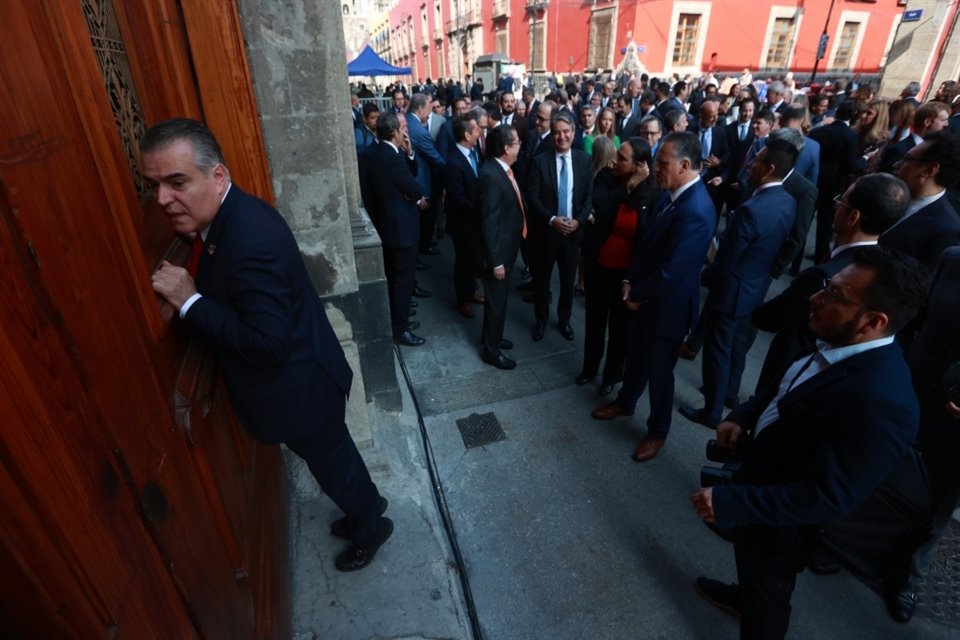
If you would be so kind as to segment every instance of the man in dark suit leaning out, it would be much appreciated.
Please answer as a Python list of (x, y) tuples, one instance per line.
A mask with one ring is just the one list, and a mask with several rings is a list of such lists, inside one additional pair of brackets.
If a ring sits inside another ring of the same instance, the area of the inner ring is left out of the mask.
[(334, 535), (352, 540), (352, 545), (336, 557), (336, 569), (347, 572), (365, 567), (393, 531), (393, 523), (380, 515), (386, 507), (344, 423), (345, 403), (353, 375), (309, 277), (293, 234), (275, 208), (232, 185), (219, 145), (207, 127), (195, 120), (175, 119), (159, 123), (147, 131), (140, 145), (144, 176), (177, 234), (195, 233), (192, 256), (187, 270), (164, 261), (152, 278), (154, 290), (176, 308), (185, 327), (212, 347), (220, 364), (234, 411), (244, 428), (258, 441), (270, 444), (283, 442), (305, 461), (322, 489), (347, 514), (330, 527)]
[(502, 354), (502, 350), (512, 348), (513, 343), (503, 337), (509, 289), (509, 279), (522, 241), (527, 234), (526, 207), (511, 167), (516, 162), (520, 147), (520, 138), (511, 125), (499, 125), (488, 136), (488, 160), (481, 167), (478, 182), (479, 208), (483, 249), (483, 280), (485, 295), (482, 337), (482, 358), (484, 362), (501, 369), (514, 369), (516, 362)]
[(807, 564), (816, 545), (818, 525), (839, 520), (855, 511), (891, 473), (907, 453), (918, 432), (919, 408), (903, 353), (893, 338), (914, 316), (924, 297), (924, 277), (915, 261), (899, 258), (874, 246), (860, 250), (849, 265), (833, 277), (825, 288), (811, 297), (810, 328), (818, 337), (817, 350), (794, 361), (776, 383), (734, 410), (717, 428), (717, 444), (730, 450), (739, 449), (743, 462), (734, 484), (705, 488), (690, 496), (699, 516), (723, 529), (732, 529), (739, 584), (730, 586), (707, 578), (697, 578), (697, 590), (713, 603), (739, 612), (741, 619), (740, 639), (784, 639), (789, 624), (790, 600), (798, 572)]
[(557, 112), (551, 125), (554, 151), (536, 156), (528, 179), (526, 201), (529, 207), (529, 243), (533, 249), (532, 255), (538, 264), (533, 272), (535, 300), (535, 322), (532, 334), (534, 342), (542, 339), (549, 312), (549, 287), (554, 264), (559, 268), (560, 290), (557, 312), (560, 333), (568, 340), (573, 340), (574, 334), (570, 324), (579, 251), (588, 217), (592, 208), (593, 166), (590, 156), (584, 152), (571, 148), (575, 127), (572, 117), (565, 112)]

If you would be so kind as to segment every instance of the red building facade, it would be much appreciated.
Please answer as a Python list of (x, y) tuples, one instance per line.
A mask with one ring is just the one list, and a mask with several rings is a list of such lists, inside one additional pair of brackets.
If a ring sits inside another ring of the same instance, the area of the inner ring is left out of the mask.
[(635, 47), (638, 62), (651, 74), (699, 74), (708, 70), (738, 73), (746, 68), (763, 73), (808, 73), (813, 69), (820, 39), (825, 26), (829, 38), (818, 68), (827, 75), (878, 72), (883, 66), (907, 0), (600, 0), (398, 0), (390, 10), (380, 33), (373, 36), (374, 46), (388, 61), (414, 69), (414, 78), (464, 77), (478, 55), (500, 52), (531, 70), (570, 73), (617, 68), (631, 44)]

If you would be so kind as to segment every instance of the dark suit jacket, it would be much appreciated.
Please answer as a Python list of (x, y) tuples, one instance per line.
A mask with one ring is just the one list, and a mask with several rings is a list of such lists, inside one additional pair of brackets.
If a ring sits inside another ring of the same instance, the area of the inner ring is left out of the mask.
[(917, 145), (912, 134), (894, 144), (888, 144), (884, 146), (878, 167), (878, 171), (889, 173), (894, 173), (894, 165), (911, 149)]
[(960, 244), (960, 217), (945, 195), (889, 229), (880, 236), (879, 244), (883, 247), (902, 251), (915, 258), (929, 270), (934, 269), (941, 255), (946, 248)]
[(751, 126), (748, 126), (748, 133), (746, 137), (742, 142), (739, 139), (738, 121), (730, 124), (726, 125), (727, 141), (730, 149), (729, 174), (729, 180), (736, 180), (737, 176), (742, 168), (749, 150), (755, 139)]
[[(918, 404), (910, 384), (910, 374), (898, 345), (892, 344), (862, 352), (831, 366), (790, 390), (778, 403), (779, 419), (761, 432), (748, 446), (740, 474), (743, 484), (724, 485), (713, 489), (713, 503), (718, 526), (760, 525), (786, 527), (833, 522), (850, 514), (888, 477), (915, 439), (919, 416)], [(733, 410), (728, 419), (751, 431), (777, 392), (777, 384)]]
[[(660, 336), (676, 338), (685, 336), (698, 315), (699, 303), (699, 278), (702, 264), (716, 227), (716, 215), (714, 206), (702, 181), (698, 179), (696, 183), (681, 194), (674, 203), (668, 204), (658, 216), (659, 206), (648, 231), (637, 250), (637, 255), (624, 276), (631, 285), (629, 296), (630, 300), (643, 303), (639, 312), (645, 330)], [(660, 205), (666, 204), (669, 194), (662, 196)]]
[(551, 154), (554, 150), (553, 137), (549, 134), (544, 138), (538, 142), (537, 139), (541, 136), (535, 129), (531, 129), (523, 145), (520, 155), (512, 168), (521, 189), (525, 189), (529, 175), (532, 170), (532, 166), (535, 158), (541, 154)]
[(779, 251), (773, 265), (771, 275), (775, 278), (779, 278), (800, 252), (804, 250), (808, 233), (812, 223), (816, 208), (818, 193), (816, 185), (798, 172), (794, 170), (784, 182), (784, 188), (794, 199), (797, 205), (797, 209), (794, 227)]
[(490, 269), (502, 264), (508, 269), (513, 267), (522, 240), (523, 216), (515, 191), (505, 171), (496, 159), (489, 159), (481, 166), (478, 182), (479, 208), (483, 245), (484, 264)]
[(201, 297), (189, 308), (184, 319), (186, 326), (214, 347), (225, 379), (232, 405), (239, 420), (256, 439), (269, 443), (293, 440), (317, 434), (328, 419), (341, 419), (330, 412), (350, 390), (352, 373), (304, 265), (298, 245), (284, 219), (270, 205), (247, 194), (234, 184), (209, 227), (195, 282)]
[[(531, 236), (536, 238), (555, 234), (559, 235), (549, 224), (551, 218), (557, 215), (558, 199), (557, 157), (555, 153), (543, 153), (535, 157), (527, 183), (525, 198), (528, 205), (528, 223)], [(571, 165), (573, 176), (573, 192), (571, 217), (578, 221), (579, 229), (571, 235), (571, 239), (578, 243), (582, 241), (585, 227), (592, 208), (593, 170), (591, 157), (584, 152), (571, 148)]]
[(406, 158), (401, 151), (395, 151), (387, 142), (380, 142), (372, 157), (371, 168), (368, 174), (370, 200), (372, 204), (371, 217), (385, 247), (401, 248), (415, 246), (419, 241), (419, 210), (416, 203), (424, 193), (416, 179), (417, 165)]
[(856, 169), (856, 163), (859, 153), (859, 139), (857, 134), (849, 125), (839, 121), (835, 121), (830, 124), (813, 129), (808, 137), (820, 144), (820, 155), (819, 180), (817, 184), (821, 198), (831, 198), (841, 193), (845, 190), (848, 178)]
[[(706, 181), (716, 177), (721, 177), (726, 182), (730, 168), (731, 149), (728, 145), (728, 139), (726, 129), (721, 125), (716, 125), (711, 128), (710, 155), (714, 155), (721, 161), (717, 167), (709, 168), (700, 175)], [(700, 132), (699, 121), (693, 126), (689, 130), (700, 138)]]
[(714, 262), (703, 271), (702, 282), (710, 291), (706, 301), (706, 306), (729, 316), (740, 317), (750, 313), (762, 302), (771, 281), (771, 269), (778, 252), (794, 225), (796, 214), (796, 203), (781, 185), (766, 188), (747, 200), (734, 211), (729, 221)]
[(594, 222), (587, 224), (582, 249), (584, 261), (595, 262), (598, 254), (611, 233), (621, 204), (625, 204), (638, 212), (637, 234), (634, 240), (636, 248), (645, 235), (655, 213), (655, 208), (660, 195), (652, 176), (644, 183), (640, 185), (631, 193), (627, 192), (626, 184), (614, 177), (608, 168), (599, 173), (594, 182), (593, 200)]
[(452, 118), (445, 121), (441, 126), (434, 144), (437, 151), (445, 161), (449, 161), (450, 154), (455, 150), (456, 142), (453, 132), (453, 122)]
[(448, 227), (454, 230), (472, 228), (479, 228), (480, 221), (477, 196), (478, 174), (475, 175), (469, 162), (455, 146), (453, 151), (449, 158), (445, 175), (446, 196), (445, 205)]
[(637, 113), (631, 112), (629, 119), (625, 121), (618, 119), (616, 130), (618, 137), (623, 141), (635, 136), (639, 130), (639, 124), (642, 117)]
[(804, 146), (798, 157), (794, 167), (794, 172), (800, 174), (815, 185), (817, 184), (819, 177), (820, 155), (820, 146), (817, 141), (806, 136), (804, 142)]
[(432, 193), (434, 175), (436, 171), (439, 180), (439, 174), (445, 165), (445, 161), (439, 153), (429, 132), (420, 122), (416, 116), (408, 113), (406, 115), (410, 140), (415, 153), (415, 159), (418, 165), (417, 180), (420, 185), (422, 192), (428, 196)]

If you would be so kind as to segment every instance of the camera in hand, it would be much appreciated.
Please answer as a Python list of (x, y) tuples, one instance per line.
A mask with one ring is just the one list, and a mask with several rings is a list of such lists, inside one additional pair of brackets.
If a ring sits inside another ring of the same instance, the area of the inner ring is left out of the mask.
[(701, 487), (709, 487), (727, 484), (733, 484), (735, 474), (742, 463), (734, 451), (720, 447), (715, 439), (710, 439), (706, 446), (706, 456), (709, 461), (724, 464), (720, 467), (705, 465), (701, 468), (700, 477)]

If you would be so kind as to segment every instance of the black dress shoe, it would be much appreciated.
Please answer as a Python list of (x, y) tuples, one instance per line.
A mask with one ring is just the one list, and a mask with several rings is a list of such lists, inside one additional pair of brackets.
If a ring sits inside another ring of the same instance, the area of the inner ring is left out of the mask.
[(545, 323), (537, 322), (534, 327), (531, 334), (532, 340), (536, 342), (541, 341), (544, 335)]
[(418, 302), (415, 300), (410, 300), (410, 302), (409, 306), (412, 308), (414, 308), (418, 307)]
[(889, 595), (886, 600), (887, 608), (890, 615), (894, 620), (900, 623), (906, 623), (911, 620), (916, 610), (918, 598), (916, 593), (908, 590), (904, 590)]
[(517, 291), (529, 293), (529, 292), (533, 292), (533, 282), (527, 282), (517, 286), (516, 289)]
[(531, 273), (529, 267), (524, 267), (524, 268), (521, 272), (520, 276), (522, 280), (527, 280), (531, 278)]
[(431, 268), (431, 265), (428, 264), (424, 262), (418, 260), (416, 264), (416, 270), (427, 270)]
[(559, 325), (559, 330), (561, 334), (566, 340), (570, 341), (574, 341), (574, 332), (572, 328), (569, 323), (563, 323)]
[(606, 396), (613, 392), (614, 386), (615, 383), (609, 383), (605, 382), (600, 385), (598, 392), (598, 395), (602, 396)]
[(508, 350), (513, 349), (514, 345), (513, 341), (503, 338), (500, 343), (500, 348), (504, 350)]
[(481, 358), (484, 363), (489, 364), (503, 370), (510, 370), (516, 368), (516, 362), (502, 354), (495, 356), (487, 353), (483, 353)]
[(432, 296), (432, 292), (425, 290), (418, 286), (415, 286), (412, 292), (412, 296), (419, 298), (428, 298)]
[(439, 255), (439, 251), (435, 246), (430, 246), (425, 250), (421, 250), (419, 253), (422, 255)]
[(536, 295), (533, 293), (527, 293), (522, 297), (522, 301), (525, 303), (530, 304), (534, 304), (536, 300)]
[[(344, 539), (351, 539), (353, 534), (353, 526), (350, 525), (346, 516), (331, 522), (330, 532), (333, 536)], [(381, 496), (378, 505), (378, 514), (381, 515), (385, 512), (388, 506), (388, 500)]]
[(364, 568), (371, 562), (380, 546), (392, 535), (394, 528), (393, 522), (389, 518), (381, 517), (381, 528), (377, 536), (369, 545), (362, 547), (352, 545), (346, 550), (337, 556), (335, 560), (335, 566), (340, 571), (346, 572), (358, 570)]
[(426, 342), (424, 338), (414, 335), (408, 328), (394, 340), (398, 344), (406, 346), (418, 346), (422, 345)]
[(702, 597), (712, 604), (738, 617), (741, 615), (740, 606), (740, 592), (739, 585), (735, 584), (725, 584), (719, 581), (704, 577), (698, 577), (695, 582), (695, 589)]
[(680, 414), (689, 420), (715, 430), (719, 422), (711, 419), (707, 416), (704, 409), (697, 409), (684, 405), (679, 408)]
[(809, 562), (808, 567), (811, 572), (817, 575), (829, 576), (838, 574), (842, 569), (842, 565), (831, 556), (826, 554), (825, 552), (819, 551), (815, 557)]
[(421, 324), (419, 321), (413, 321), (408, 323), (407, 328), (408, 331), (414, 331), (420, 328)]
[(579, 386), (587, 384), (593, 381), (596, 375), (589, 375), (582, 373), (575, 379), (575, 383)]
[(417, 314), (417, 310), (412, 308), (408, 310), (408, 317), (412, 317), (416, 315)]

